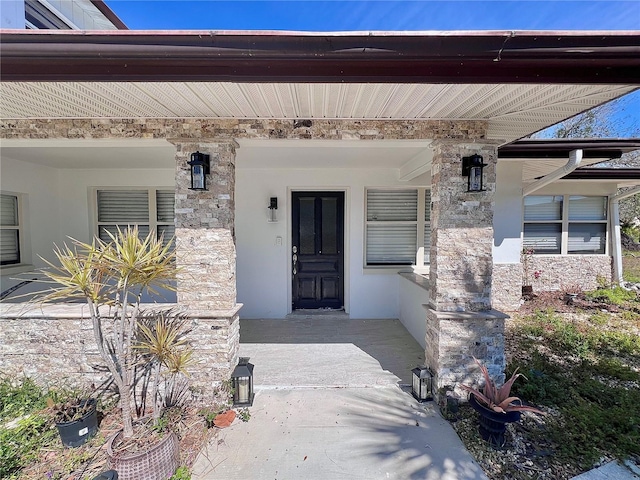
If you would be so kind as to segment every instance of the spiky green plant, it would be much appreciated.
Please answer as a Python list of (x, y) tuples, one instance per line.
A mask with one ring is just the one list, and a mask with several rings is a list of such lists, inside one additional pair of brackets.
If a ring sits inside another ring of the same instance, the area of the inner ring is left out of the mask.
[(132, 413), (132, 400), (134, 396), (134, 370), (139, 356), (135, 348), (141, 313), (140, 307), (142, 294), (146, 292), (156, 293), (157, 288), (175, 290), (171, 282), (175, 276), (174, 253), (169, 242), (163, 246), (163, 238), (158, 239), (153, 231), (141, 239), (137, 227), (129, 227), (122, 231), (119, 227), (116, 234), (109, 233), (110, 242), (96, 238), (89, 244), (71, 238), (71, 246), (55, 247), (54, 252), (58, 263), (47, 262), (48, 266), (42, 273), (52, 282), (52, 287), (35, 300), (49, 302), (79, 298), (86, 301), (92, 321), (94, 337), (101, 357), (109, 370), (119, 391), (124, 436), (129, 437), (133, 434)]
[(479, 402), (496, 412), (503, 413), (514, 411), (527, 411), (540, 414), (546, 413), (534, 407), (523, 405), (521, 399), (515, 396), (510, 396), (511, 387), (517, 378), (525, 376), (521, 373), (517, 373), (517, 369), (510, 378), (499, 389), (493, 380), (490, 376), (486, 367), (473, 356), (475, 362), (478, 364), (483, 375), (485, 382), (484, 386), (481, 391), (469, 386), (462, 384), (460, 386), (474, 395)]
[(177, 312), (171, 310), (142, 317), (139, 327), (138, 341), (134, 348), (142, 354), (145, 362), (150, 361), (151, 363), (153, 381), (151, 397), (154, 419), (156, 423), (161, 416), (163, 403), (158, 392), (162, 373), (168, 376), (175, 376), (181, 373), (186, 374), (187, 368), (192, 362), (192, 350), (186, 341), (186, 333), (185, 318)]

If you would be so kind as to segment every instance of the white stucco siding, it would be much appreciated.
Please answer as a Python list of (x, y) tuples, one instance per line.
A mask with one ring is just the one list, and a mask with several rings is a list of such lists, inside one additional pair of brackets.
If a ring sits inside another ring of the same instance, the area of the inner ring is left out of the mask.
[[(352, 318), (399, 318), (398, 286), (399, 278), (395, 270), (367, 269), (363, 268), (364, 246), (365, 187), (424, 185), (429, 185), (429, 178), (419, 177), (410, 183), (398, 181), (398, 169), (373, 168), (331, 169), (325, 168), (283, 169), (266, 169), (242, 168), (241, 148), (238, 157), (236, 176), (236, 216), (237, 282), (238, 302), (245, 304), (240, 314), (245, 318), (280, 318), (291, 312), (291, 201), (291, 192), (297, 190), (332, 190), (345, 191), (345, 307)], [(267, 205), (271, 196), (278, 196), (278, 223), (268, 223), (267, 218)], [(283, 244), (277, 245), (279, 236)]]
[(495, 207), (493, 221), (494, 230), (493, 263), (520, 263), (522, 220), (522, 170), (523, 164), (519, 162), (502, 162), (498, 161), (496, 169), (497, 180), (496, 184)]
[[(175, 173), (173, 169), (103, 169), (53, 168), (39, 164), (2, 157), (1, 162), (1, 189), (3, 193), (16, 194), (21, 199), (20, 212), (25, 227), (21, 234), (21, 256), (24, 260), (20, 266), (7, 265), (2, 267), (0, 277), (0, 292), (20, 282), (22, 278), (33, 278), (32, 274), (23, 273), (18, 277), (18, 273), (31, 271), (46, 266), (40, 257), (54, 262), (53, 244), (60, 245), (70, 237), (86, 242), (90, 241), (95, 231), (93, 208), (95, 204), (91, 197), (96, 187), (164, 187), (173, 190)], [(20, 289), (21, 293), (40, 290), (41, 286), (33, 284)]]

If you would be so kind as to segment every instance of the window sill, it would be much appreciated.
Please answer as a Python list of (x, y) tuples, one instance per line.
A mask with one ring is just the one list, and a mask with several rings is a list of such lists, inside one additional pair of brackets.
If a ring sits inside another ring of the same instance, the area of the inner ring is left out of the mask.
[(0, 267), (0, 275), (4, 276), (7, 275), (13, 275), (22, 273), (35, 271), (35, 267), (31, 264), (16, 264), (14, 265), (6, 265)]

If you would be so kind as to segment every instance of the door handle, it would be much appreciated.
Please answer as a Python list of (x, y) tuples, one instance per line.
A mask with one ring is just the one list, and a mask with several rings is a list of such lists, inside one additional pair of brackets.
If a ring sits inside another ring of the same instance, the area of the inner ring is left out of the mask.
[(297, 273), (297, 258), (298, 260), (297, 251), (297, 246), (293, 246), (292, 249), (293, 253), (292, 258), (292, 271), (293, 275), (296, 275)]

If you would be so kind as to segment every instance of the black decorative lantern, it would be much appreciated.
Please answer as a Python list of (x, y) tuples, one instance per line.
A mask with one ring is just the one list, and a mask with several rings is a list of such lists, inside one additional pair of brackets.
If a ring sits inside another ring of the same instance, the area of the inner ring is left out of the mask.
[(195, 190), (207, 190), (206, 183), (206, 175), (210, 173), (210, 168), (209, 155), (201, 153), (198, 151), (191, 154), (191, 159), (188, 163), (191, 169), (191, 185), (190, 189)]
[(268, 221), (271, 222), (277, 222), (277, 212), (278, 206), (277, 197), (270, 197), (269, 206), (268, 205), (269, 214)]
[(430, 370), (425, 366), (419, 366), (411, 370), (412, 374), (412, 395), (420, 402), (424, 402), (433, 398), (432, 389), (432, 382), (433, 376)]
[(484, 191), (483, 184), (483, 168), (487, 165), (483, 163), (483, 157), (477, 154), (475, 154), (468, 157), (462, 157), (462, 175), (468, 177), (468, 192), (475, 192)]
[(253, 373), (254, 365), (249, 362), (249, 357), (240, 357), (238, 364), (235, 368), (231, 376), (233, 391), (233, 406), (244, 407), (252, 406), (254, 396), (253, 389)]

